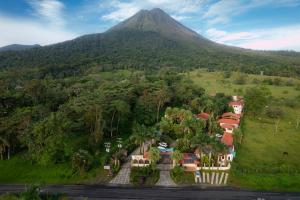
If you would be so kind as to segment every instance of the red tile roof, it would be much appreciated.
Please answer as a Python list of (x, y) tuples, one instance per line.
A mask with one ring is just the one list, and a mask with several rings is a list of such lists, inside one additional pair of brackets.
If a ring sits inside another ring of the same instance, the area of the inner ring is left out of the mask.
[(182, 164), (192, 164), (190, 163), (199, 164), (200, 162), (198, 158), (197, 158), (195, 154), (191, 153), (183, 153), (183, 159), (179, 162)]
[(232, 147), (233, 145), (233, 138), (232, 134), (225, 132), (224, 133), (222, 137), (221, 142), (228, 146), (228, 147)]
[(230, 103), (229, 101), (229, 106), (241, 106), (244, 104), (240, 101), (231, 101)]
[(226, 129), (231, 129), (236, 128), (232, 125), (228, 124), (224, 124), (220, 125), (220, 126), (225, 129), (228, 128)]
[(239, 121), (231, 119), (226, 119), (222, 118), (221, 120), (220, 118), (218, 122), (221, 123), (234, 125), (238, 125), (239, 123)]
[(197, 118), (204, 119), (204, 120), (208, 120), (210, 116), (208, 113), (202, 112), (201, 114), (200, 112), (197, 116)]
[(237, 119), (241, 118), (241, 115), (240, 114), (236, 114), (231, 112), (227, 112), (223, 114), (222, 117), (223, 118), (232, 117), (233, 118), (237, 118)]

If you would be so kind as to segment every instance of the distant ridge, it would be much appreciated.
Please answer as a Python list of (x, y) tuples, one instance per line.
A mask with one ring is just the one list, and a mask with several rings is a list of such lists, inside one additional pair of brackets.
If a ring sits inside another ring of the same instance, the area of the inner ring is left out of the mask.
[(0, 47), (0, 52), (7, 51), (17, 51), (30, 49), (38, 47), (42, 47), (41, 46), (37, 44), (33, 45), (28, 45), (14, 44), (10, 44), (12, 45), (3, 46), (5, 47)]

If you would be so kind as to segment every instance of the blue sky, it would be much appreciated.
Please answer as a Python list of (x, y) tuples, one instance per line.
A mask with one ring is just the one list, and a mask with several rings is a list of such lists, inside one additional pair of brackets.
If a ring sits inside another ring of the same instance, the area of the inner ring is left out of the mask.
[(300, 51), (300, 0), (0, 0), (0, 46), (3, 46), (14, 43), (25, 44), (39, 44), (44, 45), (51, 44), (75, 38), (84, 34), (105, 32), (108, 28), (133, 15), (141, 9), (145, 9), (160, 8), (164, 10), (177, 20), (206, 37), (217, 42), (225, 44), (254, 49), (277, 50), (293, 50)]

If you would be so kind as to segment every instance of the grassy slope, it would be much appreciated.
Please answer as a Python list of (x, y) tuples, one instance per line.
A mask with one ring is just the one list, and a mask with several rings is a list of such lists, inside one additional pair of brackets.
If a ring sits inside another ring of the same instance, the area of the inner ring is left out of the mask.
[[(207, 92), (209, 94), (221, 92), (225, 93), (229, 95), (232, 94), (236, 94), (236, 90), (255, 86), (257, 86), (251, 82), (255, 78), (261, 80), (269, 78), (276, 78), (271, 76), (248, 75), (246, 79), (247, 83), (243, 85), (238, 85), (233, 83), (239, 73), (233, 73), (231, 78), (223, 79), (223, 72), (209, 72), (202, 70), (198, 70), (200, 71), (195, 71), (188, 73), (188, 76), (196, 83), (204, 88)], [(270, 85), (266, 86), (271, 90), (273, 96), (277, 98), (281, 98), (283, 97), (291, 99), (294, 98), (300, 94), (300, 92), (296, 91), (294, 87), (288, 86), (279, 86)], [(300, 84), (300, 80), (294, 78), (293, 80), (295, 84)], [(284, 81), (286, 81), (290, 78), (280, 78)]]
[[(296, 116), (300, 114), (300, 108), (290, 108), (282, 106), (285, 114), (279, 125), (279, 129), (278, 133), (274, 135), (275, 126), (273, 121), (264, 116), (259, 119), (252, 119), (246, 116), (245, 127), (245, 136), (242, 144), (239, 148), (237, 154), (237, 158), (234, 162), (235, 169), (231, 169), (230, 183), (235, 186), (245, 187), (255, 189), (286, 191), (300, 191), (300, 164), (299, 160), (300, 152), (300, 128), (296, 131)], [(194, 81), (205, 88), (209, 93), (222, 92), (229, 94), (235, 94), (234, 89), (243, 88), (254, 86), (253, 84), (239, 85), (233, 84), (231, 79), (226, 79), (225, 88), (222, 83), (223, 75), (219, 72), (210, 73), (206, 72), (197, 73), (193, 72), (189, 75)], [(277, 98), (282, 98), (293, 99), (300, 94), (294, 87), (280, 86), (267, 86), (271, 91), (273, 96)], [(267, 78), (253, 75), (249, 75), (248, 82), (251, 82), (251, 79), (256, 78), (260, 79)], [(283, 156), (283, 152), (288, 152), (289, 156)], [(233, 73), (233, 77), (238, 75)], [(299, 79), (294, 81), (299, 83)], [(289, 91), (286, 95), (284, 91)]]

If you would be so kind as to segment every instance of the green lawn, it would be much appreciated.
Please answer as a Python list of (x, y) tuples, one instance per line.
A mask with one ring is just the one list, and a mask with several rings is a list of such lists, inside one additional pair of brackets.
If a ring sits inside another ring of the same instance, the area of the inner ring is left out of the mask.
[(31, 164), (20, 156), (15, 156), (8, 160), (0, 160), (0, 183), (46, 183), (50, 184), (59, 183), (63, 184), (68, 183), (77, 183), (81, 182), (88, 183), (100, 183), (107, 182), (109, 179), (107, 171), (103, 170), (103, 167), (95, 168), (90, 171), (82, 176), (72, 174), (72, 169), (70, 165), (64, 164), (53, 164), (45, 166), (35, 164)]
[[(205, 89), (208, 94), (212, 94), (221, 92), (229, 95), (236, 94), (239, 89), (243, 90), (248, 87), (258, 86), (252, 83), (253, 79), (261, 80), (271, 78), (277, 78), (271, 76), (249, 75), (245, 75), (247, 76), (246, 80), (246, 84), (240, 85), (234, 83), (234, 80), (238, 77), (238, 73), (232, 73), (230, 78), (223, 78), (223, 72), (208, 72), (204, 70), (196, 70), (186, 74), (190, 77), (190, 79), (192, 80), (197, 84)], [(283, 98), (293, 99), (300, 94), (300, 92), (295, 89), (296, 85), (300, 84), (300, 80), (296, 79), (292, 79), (295, 86), (286, 86), (264, 85), (271, 90), (273, 96), (277, 98)], [(283, 82), (289, 80), (289, 78), (280, 77)]]
[[(279, 130), (275, 135), (275, 130), (274, 121), (264, 116), (257, 116), (255, 119), (245, 116), (244, 136), (243, 141), (237, 151), (237, 156), (233, 164), (230, 177), (230, 184), (234, 186), (262, 190), (291, 191), (300, 191), (300, 127), (296, 131), (296, 119), (300, 114), (300, 107), (295, 108), (291, 108), (281, 105), (278, 106), (284, 111), (284, 115), (279, 124)], [(270, 78), (270, 77), (255, 75), (248, 75), (247, 84), (243, 85), (234, 84), (233, 81), (238, 74), (233, 72), (232, 79), (224, 79), (222, 72), (193, 71), (189, 74), (190, 78), (201, 86), (205, 88), (208, 93), (224, 92), (229, 95), (236, 94), (236, 89), (256, 86), (252, 82), (253, 78), (261, 79)], [(296, 101), (295, 98), (300, 95), (300, 91), (296, 90), (294, 86), (281, 86), (267, 85), (271, 92), (273, 97), (280, 99), (284, 98)], [(294, 79), (295, 84), (299, 84), (299, 80)], [(283, 152), (288, 152), (288, 156), (284, 156)], [(287, 78), (282, 78), (282, 80), (287, 80)]]
[[(300, 128), (296, 130), (296, 113), (300, 113), (300, 109), (294, 109), (282, 107), (286, 114), (279, 124), (279, 129), (277, 133), (275, 133), (274, 121), (263, 117), (261, 120), (246, 119), (245, 124), (245, 136), (242, 143), (237, 152), (237, 158), (234, 162), (233, 168), (231, 171), (231, 183), (236, 186), (249, 187), (249, 188), (269, 190), (288, 191), (300, 191), (300, 164), (299, 160), (300, 156)], [(283, 154), (283, 152), (287, 152), (288, 156)]]

